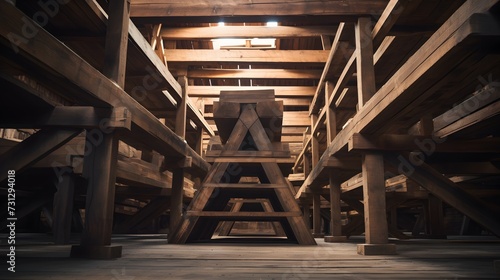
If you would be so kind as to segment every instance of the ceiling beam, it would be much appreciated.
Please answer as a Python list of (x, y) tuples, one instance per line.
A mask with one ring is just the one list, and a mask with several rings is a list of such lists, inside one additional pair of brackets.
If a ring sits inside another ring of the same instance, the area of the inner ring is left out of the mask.
[(182, 65), (204, 65), (208, 63), (212, 63), (218, 65), (222, 63), (281, 63), (293, 63), (308, 64), (323, 65), (327, 59), (329, 51), (317, 50), (202, 50), (180, 49), (169, 49), (165, 54), (169, 64)]
[(219, 97), (221, 91), (243, 90), (241, 91), (256, 89), (274, 89), (276, 97), (311, 97), (314, 95), (316, 87), (312, 86), (286, 86), (266, 87), (234, 86), (188, 86), (188, 95), (191, 97)]
[(187, 74), (188, 78), (199, 78), (222, 79), (299, 79), (318, 80), (321, 74), (321, 70), (307, 69), (196, 69), (194, 70), (189, 70)]
[(222, 26), (224, 27), (215, 26), (211, 27), (192, 27), (170, 28), (162, 28), (160, 35), (163, 39), (172, 40), (186, 40), (193, 39), (198, 40), (202, 39), (225, 38), (267, 38), (265, 37), (274, 38), (313, 37), (318, 37), (322, 35), (335, 35), (336, 26), (302, 26), (298, 27), (294, 26), (279, 26), (275, 27), (261, 26)]
[(131, 0), (131, 17), (215, 17), (262, 16), (270, 16), (274, 17), (279, 16), (304, 15), (355, 16), (362, 15), (381, 14), (387, 4), (387, 0), (352, 0), (348, 1), (290, 0), (259, 1), (237, 0), (221, 1), (223, 0), (211, 1), (202, 0), (180, 1), (140, 0)]

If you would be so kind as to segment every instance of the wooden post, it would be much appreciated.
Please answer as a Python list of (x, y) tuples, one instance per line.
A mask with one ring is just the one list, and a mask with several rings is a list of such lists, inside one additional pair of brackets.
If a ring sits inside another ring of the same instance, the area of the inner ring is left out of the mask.
[(302, 199), (302, 200), (303, 218), (306, 225), (309, 230), (311, 229), (311, 223), (310, 214), (311, 216), (310, 209), (310, 204), (308, 200), (306, 199)]
[(363, 18), (359, 18), (357, 23), (355, 26), (356, 50), (357, 79), (358, 89), (358, 100), (359, 108), (362, 108), (370, 98), (374, 95), (376, 90), (375, 83), (375, 79), (373, 59), (373, 44), (371, 34), (371, 20), (368, 16)]
[(181, 76), (177, 79), (182, 88), (182, 98), (180, 103), (178, 104), (176, 118), (175, 133), (181, 137), (181, 138), (185, 139), (186, 132), (187, 118), (186, 114), (187, 112), (187, 94), (188, 80), (186, 76)]
[(363, 155), (362, 165), (363, 183), (365, 230), (366, 244), (358, 244), (358, 254), (369, 255), (378, 255), (395, 254), (395, 244), (388, 244), (388, 228), (386, 214), (386, 204), (384, 172), (384, 163), (382, 154), (376, 153), (367, 153)]
[(321, 213), (321, 196), (322, 195), (314, 193), (316, 194), (313, 194), (313, 236), (316, 237), (323, 237), (324, 235), (321, 231), (322, 222)]
[(312, 114), (311, 117), (311, 157), (312, 169), (316, 166), (319, 161), (320, 154), (319, 153), (319, 142), (316, 133), (314, 133), (313, 129), (315, 125), (318, 120), (318, 115), (316, 114)]
[(336, 116), (335, 112), (331, 107), (329, 103), (329, 99), (333, 89), (334, 85), (329, 81), (327, 81), (325, 87), (325, 102), (326, 118), (327, 140), (327, 144), (330, 144), (336, 136), (337, 135), (337, 131)]
[(59, 183), (56, 185), (57, 191), (54, 195), (53, 212), (53, 219), (52, 228), (54, 235), (54, 242), (58, 245), (69, 244), (70, 240), (71, 230), (71, 226), (73, 210), (74, 190), (75, 182), (73, 173), (66, 173), (61, 175)]
[(443, 205), (442, 200), (432, 194), (428, 194), (428, 199), (426, 215), (427, 221), (427, 234), (431, 235), (434, 238), (446, 238), (446, 235), (444, 233), (444, 226)]
[[(122, 246), (110, 246), (113, 223), (117, 157), (118, 151), (118, 139), (113, 132), (98, 130), (87, 130), (86, 136), (88, 153), (84, 156), (83, 177), (88, 181), (85, 217), (86, 221), (80, 246), (72, 246), (71, 257), (77, 257), (107, 259), (121, 257)], [(103, 72), (108, 78), (116, 82), (120, 87), (124, 88), (125, 82), (125, 73), (127, 53), (129, 14), (129, 0), (116, 0), (109, 3), (109, 15), (107, 27), (105, 51), (105, 60)]]
[(332, 171), (329, 175), (330, 199), (330, 210), (331, 214), (330, 225), (330, 230), (331, 236), (325, 236), (325, 242), (339, 242), (346, 241), (347, 237), (342, 235), (341, 207), (341, 200), (340, 195), (341, 197), (341, 182), (338, 176), (336, 176)]
[(171, 234), (175, 230), (179, 223), (182, 219), (183, 213), (183, 204), (184, 188), (183, 190), (184, 182), (184, 168), (177, 168), (173, 170), (172, 189), (171, 197), (170, 220), (169, 231)]

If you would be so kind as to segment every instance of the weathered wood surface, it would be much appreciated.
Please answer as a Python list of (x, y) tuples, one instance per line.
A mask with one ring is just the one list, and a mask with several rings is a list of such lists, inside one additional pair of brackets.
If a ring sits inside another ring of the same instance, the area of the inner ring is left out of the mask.
[(29, 235), (22, 237), (23, 249), (16, 252), (16, 256), (22, 261), (22, 265), (16, 266), (16, 273), (10, 273), (9, 279), (48, 279), (63, 280), (68, 279), (85, 280), (89, 278), (98, 279), (191, 279), (317, 279), (355, 278), (370, 279), (452, 279), (456, 278), (485, 279), (498, 279), (492, 261), (500, 259), (500, 243), (490, 240), (416, 240), (398, 242), (398, 255), (390, 256), (360, 256), (356, 254), (356, 244), (363, 238), (353, 237), (346, 243), (326, 243), (317, 238), (318, 247), (277, 244), (251, 243), (241, 244), (195, 244), (185, 245), (165, 244), (164, 235), (117, 235), (114, 241), (122, 244), (124, 253), (122, 258), (112, 261), (100, 261), (72, 260), (67, 258), (68, 247), (48, 245), (50, 237), (43, 235)]

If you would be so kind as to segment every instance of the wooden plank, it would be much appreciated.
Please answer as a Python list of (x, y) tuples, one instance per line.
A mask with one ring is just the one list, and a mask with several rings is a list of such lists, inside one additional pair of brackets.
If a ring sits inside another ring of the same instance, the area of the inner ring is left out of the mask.
[(11, 148), (0, 156), (0, 182), (6, 179), (8, 174), (7, 170), (13, 170), (17, 173), (21, 172), (61, 147), (82, 132), (82, 129), (51, 129), (47, 128), (39, 131), (20, 143)]
[(149, 222), (157, 218), (170, 207), (170, 201), (167, 197), (163, 196), (152, 198), (147, 205), (142, 208), (135, 214), (129, 217), (115, 226), (113, 231), (119, 233), (125, 233), (129, 232), (134, 229), (140, 229), (139, 224), (143, 223), (144, 221)]
[(200, 0), (192, 1), (188, 3), (179, 1), (166, 3), (159, 1), (150, 2), (134, 0), (131, 6), (131, 17), (177, 17), (182, 16), (213, 17), (262, 16), (283, 16), (298, 15), (303, 16), (304, 14), (313, 16), (318, 15), (340, 16), (345, 17), (372, 14), (380, 14), (385, 7), (387, 1), (372, 1), (358, 0), (347, 3), (329, 2), (320, 1), (316, 0), (312, 1), (292, 1), (294, 2), (279, 0), (272, 3), (264, 2), (254, 2), (250, 3), (242, 0), (236, 0), (229, 2), (219, 2), (213, 3)]
[[(403, 12), (406, 5), (408, 1), (414, 1), (412, 0), (391, 0), (387, 5), (379, 18), (372, 31), (371, 36), (373, 40), (373, 50), (376, 51), (382, 43), (384, 39), (394, 25), (397, 21)], [(416, 5), (413, 2), (412, 5)]]
[(495, 137), (480, 139), (465, 140), (445, 139), (438, 138), (437, 136), (419, 136), (409, 135), (385, 134), (378, 136), (370, 136), (358, 133), (354, 133), (349, 140), (348, 145), (348, 150), (351, 151), (411, 151), (415, 150), (423, 152), (427, 155), (431, 155), (435, 152), (444, 153), (461, 153), (465, 154), (472, 153), (493, 153), (498, 152), (498, 148), (500, 144), (500, 139)]
[(211, 150), (207, 151), (205, 157), (209, 160), (214, 160), (213, 156), (214, 157), (241, 157), (241, 158), (245, 157), (268, 158), (290, 158), (290, 152), (285, 150), (285, 151), (274, 150), (272, 151), (231, 151)]
[(188, 78), (197, 78), (220, 79), (290, 79), (313, 80), (319, 80), (321, 75), (321, 70), (307, 69), (256, 69), (252, 68), (253, 69), (197, 69), (189, 70), (187, 74)]
[(200, 65), (212, 63), (218, 65), (222, 63), (261, 63), (265, 64), (274, 63), (288, 63), (315, 64), (321, 65), (327, 61), (328, 51), (318, 50), (199, 50), (173, 49), (166, 52), (167, 61), (171, 64), (180, 65)]
[(278, 26), (274, 27), (262, 26), (225, 26), (222, 28), (218, 26), (214, 26), (210, 27), (166, 27), (162, 29), (160, 34), (164, 39), (179, 40), (194, 39), (198, 40), (202, 39), (225, 38), (285, 38), (289, 37), (293, 38), (304, 37), (318, 37), (322, 35), (335, 35), (335, 26)]
[(408, 177), (415, 181), (434, 195), (464, 214), (477, 222), (497, 236), (500, 236), (500, 223), (494, 211), (478, 200), (469, 194), (457, 185), (425, 163), (414, 165), (410, 163), (407, 156), (386, 153), (384, 159), (398, 169)]
[(435, 130), (435, 135), (442, 138), (446, 137), (461, 130), (481, 122), (487, 119), (494, 117), (500, 113), (500, 101), (497, 101), (492, 104), (469, 115), (460, 119), (453, 123), (436, 131)]
[(315, 112), (320, 108), (318, 108), (320, 101), (323, 96), (321, 93), (324, 87), (326, 80), (327, 76), (330, 71), (334, 57), (337, 52), (340, 52), (339, 47), (340, 43), (340, 39), (344, 31), (344, 27), (345, 23), (340, 23), (335, 34), (334, 40), (333, 42), (327, 59), (314, 95), (311, 106), (313, 112)]
[(9, 114), (9, 119), (0, 120), (1, 127), (6, 128), (33, 128), (62, 127), (83, 128), (101, 128), (105, 127), (110, 129), (121, 128), (131, 130), (131, 116), (129, 111), (125, 107), (113, 108), (99, 108), (88, 106), (57, 106), (48, 112), (41, 115), (28, 115), (21, 111), (18, 115), (14, 113)]
[(316, 237), (322, 237), (321, 226), (322, 228), (321, 208), (321, 195), (319, 194), (313, 194), (313, 236)]
[(296, 212), (246, 212), (242, 211), (238, 212), (216, 211), (187, 211), (187, 216), (209, 217), (230, 218), (245, 218), (249, 217), (268, 218), (291, 217), (301, 216), (302, 214), (300, 211)]
[(190, 86), (188, 89), (188, 95), (191, 97), (219, 97), (221, 91), (231, 91), (240, 90), (242, 91), (260, 89), (273, 89), (276, 97), (312, 97), (314, 93), (316, 87), (306, 86), (281, 86), (269, 87), (261, 86), (257, 87), (243, 86), (239, 87), (223, 86)]
[(371, 18), (359, 18), (357, 23), (355, 26), (356, 48), (356, 66), (357, 74), (358, 96), (358, 102), (359, 108), (362, 108), (366, 102), (376, 93), (373, 55), (374, 53), (373, 48), (372, 35), (366, 32), (371, 28)]
[(276, 184), (258, 184), (238, 183), (229, 184), (219, 183), (207, 183), (203, 185), (207, 187), (220, 188), (242, 188), (246, 189), (250, 188), (265, 189), (285, 188), (289, 188), (287, 186)]
[(489, 84), (484, 87), (474, 92), (471, 97), (458, 104), (451, 109), (444, 113), (434, 118), (433, 122), (435, 130), (439, 130), (457, 121), (462, 118), (466, 117), (472, 113), (487, 106), (500, 98), (499, 89), (495, 85)]

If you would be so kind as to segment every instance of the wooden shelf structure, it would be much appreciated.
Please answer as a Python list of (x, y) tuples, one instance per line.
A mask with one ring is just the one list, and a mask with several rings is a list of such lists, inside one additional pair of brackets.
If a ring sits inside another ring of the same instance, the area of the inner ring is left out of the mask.
[[(311, 245), (316, 244), (302, 217), (302, 213), (285, 178), (279, 168), (276, 156), (280, 158), (286, 156), (286, 150), (275, 150), (279, 146), (282, 117), (282, 103), (274, 100), (274, 92), (267, 90), (255, 90), (242, 92), (222, 92), (220, 101), (215, 104), (214, 116), (219, 129), (222, 146), (208, 174), (188, 208), (185, 216), (168, 236), (169, 243), (181, 243), (201, 241), (209, 241), (214, 234), (220, 222), (235, 221), (269, 221), (278, 222), (289, 240), (304, 245)], [(229, 200), (242, 199), (265, 199), (271, 205), (262, 211), (239, 211), (227, 209)], [(259, 184), (250, 184), (239, 181), (245, 177), (258, 178)], [(240, 157), (243, 152), (253, 152), (256, 156)]]

